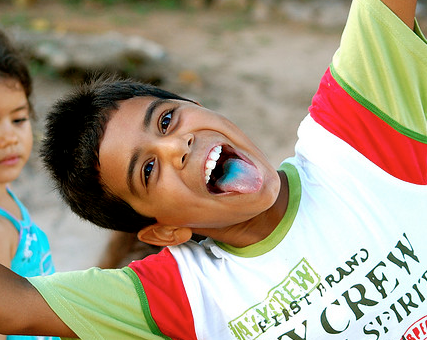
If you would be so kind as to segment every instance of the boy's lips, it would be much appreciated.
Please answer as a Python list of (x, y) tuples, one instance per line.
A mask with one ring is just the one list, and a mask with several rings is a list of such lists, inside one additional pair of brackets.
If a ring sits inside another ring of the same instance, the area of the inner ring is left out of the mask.
[(258, 191), (262, 184), (262, 177), (254, 163), (242, 154), (229, 145), (215, 145), (209, 152), (204, 165), (204, 178), (206, 186), (209, 192), (213, 194), (236, 193), (252, 193)]

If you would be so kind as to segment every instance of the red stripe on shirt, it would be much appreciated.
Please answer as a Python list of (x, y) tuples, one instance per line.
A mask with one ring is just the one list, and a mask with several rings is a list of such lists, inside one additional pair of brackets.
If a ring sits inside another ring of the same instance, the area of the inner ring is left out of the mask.
[(314, 120), (330, 132), (346, 142), (378, 166), (391, 175), (406, 182), (423, 185), (427, 184), (427, 145), (406, 136), (400, 133), (352, 98), (335, 80), (328, 69), (322, 79), (318, 90), (314, 97), (309, 111)]
[(142, 284), (147, 297), (151, 314), (158, 327), (163, 334), (175, 340), (196, 340), (197, 338), (195, 333), (194, 322), (191, 309), (181, 277), (177, 263), (168, 248), (164, 248), (159, 254), (149, 256), (139, 261), (132, 262), (129, 266), (138, 276)]

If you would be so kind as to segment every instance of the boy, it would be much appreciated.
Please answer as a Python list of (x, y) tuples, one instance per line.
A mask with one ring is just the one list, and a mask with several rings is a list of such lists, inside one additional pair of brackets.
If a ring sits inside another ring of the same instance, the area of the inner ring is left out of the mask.
[[(285, 161), (276, 173), (263, 155), (241, 131), (226, 119), (191, 101), (157, 89), (129, 82), (98, 82), (59, 102), (50, 116), (43, 155), (64, 197), (76, 213), (104, 227), (137, 232), (141, 241), (167, 247), (162, 252), (118, 270), (91, 269), (87, 271), (55, 274), (48, 278), (19, 278), (2, 268), (0, 272), (0, 332), (43, 333), (85, 339), (325, 339), (424, 339), (427, 332), (427, 253), (425, 245), (427, 210), (427, 42), (414, 21), (416, 1), (354, 0), (340, 48), (323, 78), (307, 117), (301, 125), (295, 156)], [(189, 241), (193, 233), (209, 237), (199, 244)], [(21, 320), (9, 319), (5, 309), (21, 315)]]

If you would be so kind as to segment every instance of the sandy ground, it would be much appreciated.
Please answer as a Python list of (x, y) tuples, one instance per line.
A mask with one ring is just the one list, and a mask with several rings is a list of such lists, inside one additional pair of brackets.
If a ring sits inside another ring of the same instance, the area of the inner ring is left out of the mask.
[[(280, 21), (250, 23), (238, 21), (236, 17), (209, 12), (196, 14), (174, 12), (170, 13), (156, 13), (139, 19), (134, 13), (129, 23), (116, 25), (108, 18), (80, 18), (75, 14), (68, 16), (69, 20), (60, 22), (69, 30), (98, 31), (116, 29), (125, 33), (139, 34), (165, 46), (173, 66), (163, 86), (199, 101), (206, 106), (226, 115), (250, 135), (276, 167), (284, 158), (292, 155), (298, 124), (305, 115), (320, 78), (327, 67), (339, 42), (340, 28), (332, 30)], [(54, 192), (35, 152), (21, 177), (14, 184), (14, 188), (29, 209), (34, 219), (48, 234), (57, 268), (61, 271), (87, 268), (97, 264), (110, 234), (82, 221), (71, 213)], [(71, 87), (65, 80), (37, 75), (35, 81), (35, 102), (40, 118), (36, 126), (36, 138), (40, 139), (44, 113), (55, 100)]]

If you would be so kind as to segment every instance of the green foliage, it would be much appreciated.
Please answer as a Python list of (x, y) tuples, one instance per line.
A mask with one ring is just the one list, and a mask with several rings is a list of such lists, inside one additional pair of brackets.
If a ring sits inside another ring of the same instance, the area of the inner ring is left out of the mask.
[(36, 77), (42, 75), (45, 77), (53, 79), (58, 79), (59, 77), (58, 73), (54, 68), (39, 61), (34, 59), (30, 59), (28, 64), (30, 72), (33, 77)]
[(91, 3), (106, 6), (113, 6), (120, 5), (131, 6), (135, 8), (139, 12), (145, 13), (146, 12), (155, 9), (160, 9), (173, 10), (178, 9), (182, 7), (182, 0), (61, 0), (69, 5), (78, 6), (84, 3), (89, 4)]
[(29, 17), (26, 13), (22, 12), (18, 12), (13, 14), (8, 13), (4, 14), (0, 14), (0, 23), (5, 26), (9, 26), (18, 25), (22, 27), (27, 27), (29, 22)]
[(224, 30), (233, 31), (240, 31), (244, 29), (252, 24), (252, 18), (244, 13), (240, 12), (232, 16), (234, 17), (225, 17), (222, 21), (222, 27)]

